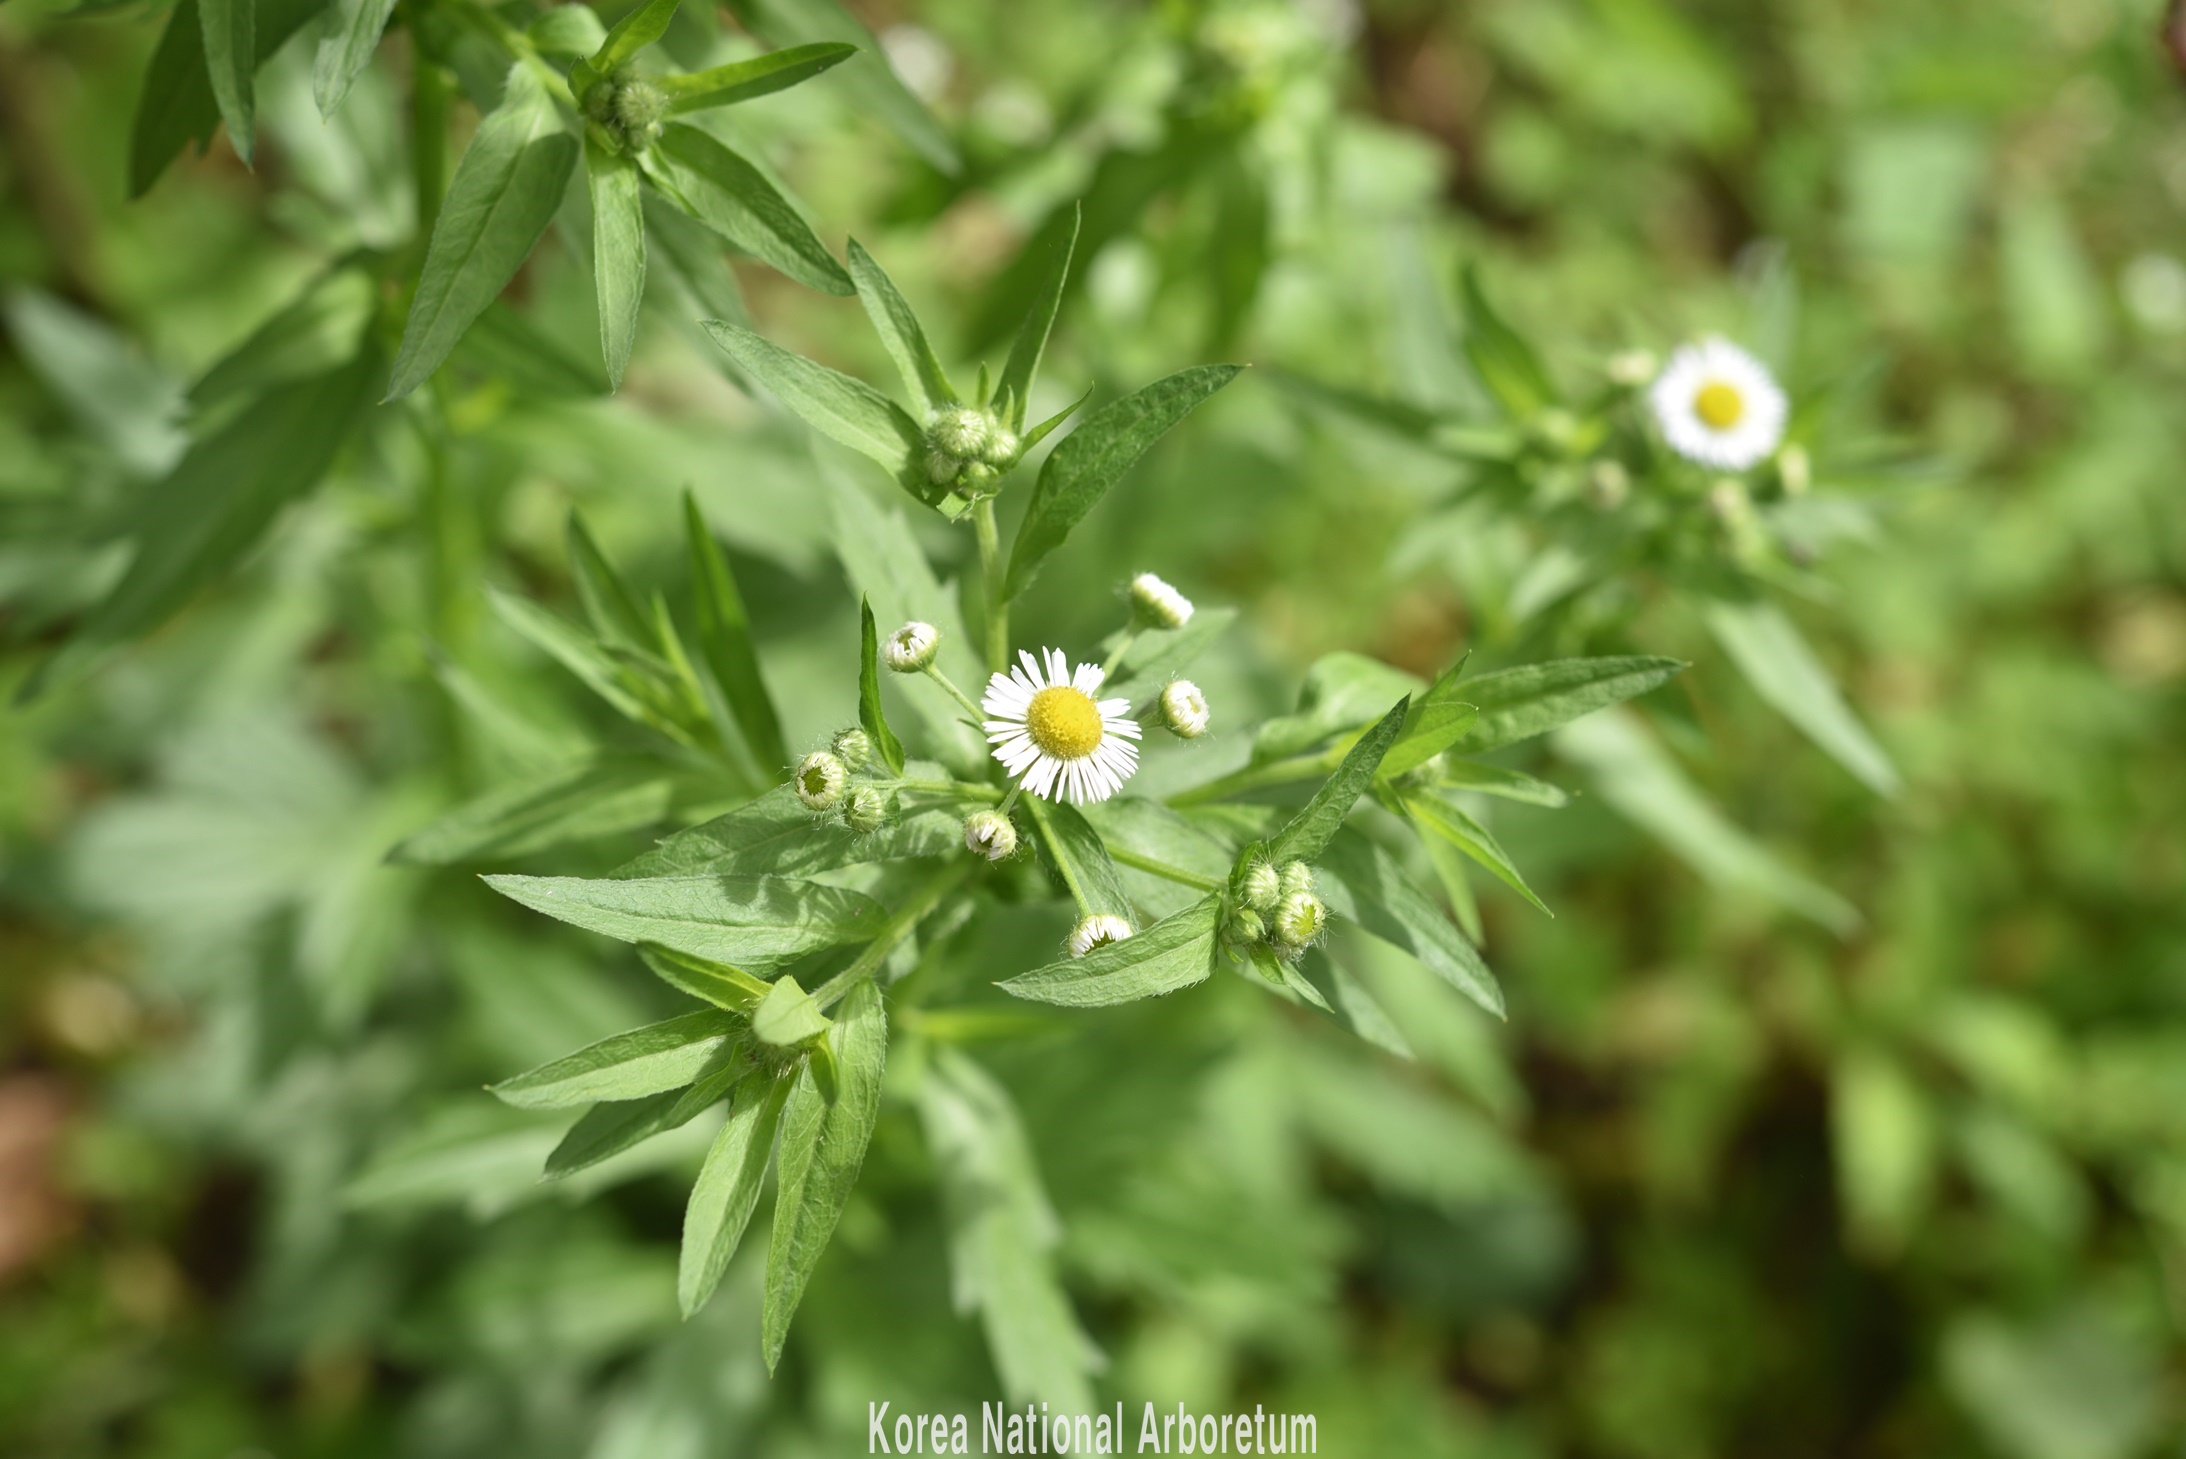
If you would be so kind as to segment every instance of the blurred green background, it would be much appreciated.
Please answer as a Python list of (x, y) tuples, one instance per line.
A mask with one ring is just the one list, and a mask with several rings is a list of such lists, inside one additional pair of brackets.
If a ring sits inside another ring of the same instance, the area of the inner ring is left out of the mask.
[[(2186, 1453), (2186, 90), (2157, 0), (1309, 0), (1227, 5), (877, 0), (854, 6), (962, 158), (951, 173), (827, 80), (734, 113), (836, 246), (854, 232), (917, 301), (951, 360), (995, 353), (1020, 245), (1057, 206), (1085, 197), (1088, 227), (1049, 374), (1118, 388), (1206, 358), (1256, 365), (1119, 486), (1022, 604), (1027, 639), (1088, 643), (1116, 621), (1116, 584), (1147, 567), (1247, 620), (1199, 678), (1231, 726), (1286, 706), (1315, 656), (1348, 648), (1431, 674), (1463, 651), (1665, 652), (1695, 665), (1648, 709), (1679, 768), (1721, 808), (1731, 867), (1705, 879), (1587, 792), (1555, 816), (1512, 807), (1495, 825), (1557, 917), (1490, 886), (1480, 912), (1512, 1014), (1494, 1026), (1390, 961), (1374, 979), (1418, 1059), (1314, 1035), (1234, 990), (1190, 1006), (1054, 1023), (990, 1056), (1025, 1113), (1081, 1319), (1109, 1358), (1104, 1397), (1314, 1411), (1335, 1454), (2129, 1459)], [(241, 570), (153, 638), (0, 722), (0, 1451), (29, 1456), (832, 1454), (862, 1452), (866, 1400), (953, 1410), (999, 1395), (976, 1322), (956, 1316), (916, 1117), (891, 1106), (778, 1376), (763, 1376), (748, 1266), (688, 1325), (672, 1295), (680, 1203), (704, 1142), (664, 1137), (570, 1189), (533, 1183), (555, 1131), (492, 1106), (476, 1087), (662, 1008), (633, 958), (502, 904), (465, 872), (384, 865), (387, 847), (504, 771), (435, 661), (484, 677), (547, 747), (595, 717), (581, 692), (483, 612), (486, 581), (569, 607), (561, 523), (574, 503), (638, 580), (677, 582), (684, 487), (731, 546), (793, 746), (815, 742), (850, 715), (856, 624), (802, 430), (737, 391), (678, 299), (655, 297), (623, 391), (603, 394), (588, 275), (553, 231), (460, 363), (444, 474), (389, 432), (286, 514)], [(0, 8), (0, 687), (19, 686), (115, 571), (105, 516), (180, 449), (187, 388), (333, 258), (408, 238), (403, 41), (392, 37), (331, 126), (310, 105), (310, 29), (260, 74), (257, 170), (218, 141), (127, 201), (129, 123), (164, 10), (15, 0)], [(1573, 382), (1615, 350), (1796, 317), (1791, 387), (1850, 380), (1858, 432), (1928, 466), (1877, 496), (1879, 526), (1835, 547), (1796, 616), (1907, 776), (1897, 800), (1876, 799), (1755, 699), (1675, 592), (1640, 577), (1614, 622), (1511, 612), (1524, 539), (1450, 512), (1451, 464), (1297, 405), (1285, 371), (1445, 409), (1480, 400), (1452, 337), (1458, 263), (1478, 263), (1503, 313)], [(772, 337), (874, 379), (887, 365), (856, 304), (741, 270), (751, 314)], [(1761, 847), (1859, 912), (1841, 934), (1783, 912), (1737, 873)], [(736, 24), (688, 3), (668, 44), (701, 54)], [(1541, 753), (1528, 766), (1583, 793), (1577, 769)], [(577, 854), (604, 868), (644, 836)]]

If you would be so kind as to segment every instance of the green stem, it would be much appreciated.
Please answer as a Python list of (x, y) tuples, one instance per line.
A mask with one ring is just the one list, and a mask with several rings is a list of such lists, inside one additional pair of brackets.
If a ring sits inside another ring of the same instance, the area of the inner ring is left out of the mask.
[(1043, 803), (1036, 798), (1026, 801), (1029, 814), (1042, 838), (1047, 844), (1052, 863), (1064, 881), (1076, 905), (1080, 917), (1091, 917), (1098, 910), (1091, 903), (1074, 869), (1074, 862), (1060, 847), (1052, 824)]
[(1111, 859), (1117, 863), (1184, 885), (1210, 892), (1223, 890), (1223, 882), (1111, 844), (1108, 848)]
[(1115, 648), (1102, 665), (1102, 676), (1104, 681), (1111, 677), (1139, 635), (1140, 628), (1135, 623), (1125, 629)]
[(963, 799), (973, 799), (992, 803), (1001, 799), (1002, 792), (992, 786), (953, 780), (904, 779), (894, 782), (901, 791)]
[(984, 715), (977, 705), (934, 664), (929, 664), (923, 671), (960, 704), (975, 723), (983, 722)]
[(1250, 790), (1324, 776), (1332, 772), (1341, 762), (1348, 745), (1340, 742), (1329, 750), (1248, 767), (1168, 797), (1167, 804), (1177, 809), (1205, 803)]
[(1002, 567), (993, 497), (980, 499), (974, 510), (974, 521), (982, 569), (984, 625), (987, 657), (991, 672), (1003, 672), (1007, 669), (1008, 656), (1007, 606), (1003, 598)]
[(548, 94), (574, 113), (579, 109), (566, 79), (540, 55), (528, 36), (510, 25), (493, 12), (471, 0), (455, 0), (454, 9), (463, 20), (498, 45), (512, 57), (525, 63), (538, 77)]
[(421, 243), (431, 237), (447, 188), (446, 141), (451, 94), (450, 78), (446, 70), (424, 47), (417, 5), (409, 7), (409, 27), (414, 54), (412, 89), (412, 157), (417, 236)]
[(855, 961), (813, 993), (813, 997), (822, 1011), (836, 1003), (861, 980), (871, 976), (894, 950), (975, 867), (969, 857), (953, 859), (894, 912), (880, 934), (860, 952)]

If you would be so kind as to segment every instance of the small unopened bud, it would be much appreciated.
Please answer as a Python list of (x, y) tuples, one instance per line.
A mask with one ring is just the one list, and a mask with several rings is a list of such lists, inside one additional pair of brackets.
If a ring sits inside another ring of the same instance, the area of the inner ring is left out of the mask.
[(882, 657), (887, 667), (894, 672), (909, 673), (924, 671), (934, 661), (940, 638), (940, 631), (929, 623), (913, 621), (905, 624), (889, 636), (882, 648)]
[(1019, 437), (1007, 428), (994, 423), (987, 443), (980, 454), (980, 460), (998, 471), (1004, 471), (1015, 465), (1022, 451), (1022, 446)]
[(1612, 458), (1600, 458), (1590, 463), (1588, 468), (1587, 489), (1589, 499), (1594, 506), (1603, 511), (1615, 510), (1627, 500), (1630, 492), (1630, 476), (1622, 463)]
[(862, 769), (871, 761), (873, 744), (863, 728), (851, 727), (842, 730), (835, 735), (831, 743), (831, 750), (851, 771)]
[(988, 445), (992, 434), (992, 423), (982, 411), (957, 405), (936, 410), (930, 418), (927, 431), (927, 442), (931, 449), (961, 461), (979, 456)]
[(1164, 629), (1176, 629), (1188, 622), (1194, 611), (1192, 602), (1154, 573), (1146, 572), (1135, 576), (1130, 585), (1130, 595), (1136, 615), (1148, 625)]
[(1782, 448), (1778, 454), (1776, 462), (1780, 484), (1785, 495), (1790, 498), (1803, 495), (1811, 486), (1812, 472), (1810, 457), (1804, 447), (1793, 443)]
[(994, 494), (1000, 477), (998, 470), (984, 459), (976, 459), (964, 463), (957, 474), (956, 485), (960, 492), (973, 499)]
[(1707, 497), (1709, 510), (1725, 526), (1734, 528), (1743, 524), (1751, 515), (1751, 502), (1744, 484), (1738, 480), (1726, 478), (1711, 484)]
[(1248, 867), (1239, 888), (1239, 894), (1248, 907), (1261, 912), (1272, 912), (1281, 896), (1282, 892), (1280, 876), (1273, 864), (1262, 861)]
[(1111, 914), (1095, 914), (1083, 918), (1070, 934), (1067, 945), (1071, 958), (1082, 958), (1099, 948), (1124, 940), (1133, 935), (1133, 929), (1125, 919)]
[(1301, 950), (1313, 944), (1325, 931), (1327, 916), (1325, 905), (1311, 891), (1300, 891), (1286, 896), (1276, 911), (1273, 922), (1275, 940), (1282, 947), (1293, 950)]
[(832, 808), (841, 797), (848, 777), (847, 767), (835, 754), (825, 751), (816, 751), (804, 757), (794, 772), (792, 783), (798, 798), (809, 810), (822, 811)]
[(1654, 354), (1645, 350), (1635, 349), (1620, 352), (1612, 356), (1607, 364), (1607, 373), (1612, 382), (1623, 387), (1636, 389), (1649, 383), (1657, 373), (1658, 363)]
[(1260, 912), (1248, 907), (1233, 910), (1228, 927), (1229, 935), (1233, 941), (1246, 944), (1259, 943), (1265, 939), (1267, 931), (1265, 919)]
[(1013, 855), (1018, 845), (1017, 834), (1009, 818), (997, 810), (985, 809), (973, 813), (965, 819), (963, 829), (964, 841), (968, 850), (990, 861), (999, 862)]
[(1280, 868), (1279, 877), (1280, 893), (1285, 899), (1313, 891), (1315, 886), (1314, 876), (1310, 867), (1302, 861), (1291, 861)]
[(1159, 706), (1163, 724), (1172, 733), (1183, 739), (1197, 738), (1206, 731), (1210, 720), (1210, 712), (1204, 695), (1190, 680), (1177, 680), (1166, 686), (1160, 697)]
[(895, 808), (892, 795), (870, 784), (862, 784), (852, 788), (842, 802), (843, 823), (855, 833), (862, 835), (871, 834), (885, 828), (894, 818)]

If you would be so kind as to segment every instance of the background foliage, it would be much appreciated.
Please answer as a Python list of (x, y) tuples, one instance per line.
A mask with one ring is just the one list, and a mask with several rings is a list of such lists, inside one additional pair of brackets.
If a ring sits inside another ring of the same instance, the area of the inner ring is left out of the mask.
[[(1559, 739), (1515, 762), (1577, 794), (1558, 812), (1506, 805), (1492, 824), (1555, 918), (1484, 882), (1478, 915), (1511, 1015), (1494, 1025), (1364, 940), (1353, 949), (1416, 1057), (1368, 1051), (1225, 979), (1204, 998), (1031, 1020), (974, 1047), (1024, 1122), (988, 1148), (1035, 1164), (1052, 1210), (1000, 1208), (1004, 1241), (1052, 1243), (1107, 1396), (1316, 1410), (1334, 1453), (2097, 1458), (2180, 1453), (2186, 1413), (2186, 519), (2178, 492), (2186, 360), (2186, 114), (2150, 0), (1222, 5), (861, 5), (909, 90), (891, 90), (873, 58), (726, 114), (736, 145), (788, 183), (836, 254), (853, 232), (913, 297), (950, 362), (1000, 354), (1037, 276), (1012, 260), (1082, 198), (1081, 264), (1045, 374), (1119, 391), (1208, 358), (1256, 365), (1123, 480), (1017, 603), (1026, 638), (1089, 645), (1118, 620), (1117, 583), (1146, 567), (1244, 619), (1198, 671), (1222, 729), (1289, 709), (1310, 663), (1349, 649), (1427, 677), (1451, 663), (1626, 650), (1693, 661), (1629, 734)], [(446, 807), (607, 732), (592, 697), (494, 616), (488, 586), (577, 615), (563, 520), (573, 504), (637, 584), (683, 591), (683, 489), (731, 551), (793, 754), (852, 720), (858, 629), (834, 515), (860, 468), (736, 387), (681, 292), (652, 290), (620, 393), (607, 395), (586, 236), (567, 209), (444, 375), (444, 439), (377, 429), (182, 615), (0, 718), (0, 1442), (31, 1455), (847, 1453), (872, 1399), (959, 1408), (1025, 1383), (954, 1308), (932, 1152), (988, 1105), (977, 1069), (931, 1068), (921, 1097), (887, 1099), (862, 1179), (772, 1382), (760, 1362), (755, 1265), (680, 1323), (675, 1240), (707, 1132), (695, 1126), (558, 1186), (534, 1178), (565, 1122), (494, 1105), (476, 1087), (677, 1008), (627, 950), (531, 918), (463, 873), (384, 860)], [(0, 10), (1, 576), (11, 690), (93, 630), (139, 490), (269, 383), (207, 374), (332, 264), (404, 250), (414, 231), (406, 41), (393, 36), (322, 125), (309, 26), (257, 74), (254, 172), (224, 142), (133, 176), (131, 131), (163, 11), (15, 2)], [(1300, 378), (1475, 421), (1495, 413), (1460, 344), (1462, 262), (1575, 394), (1615, 351), (1709, 330), (1781, 340), (1795, 397), (1848, 381), (1815, 455), (1906, 461), (1788, 606), (1905, 778), (1879, 799), (1748, 689), (1673, 574), (1633, 571), (1602, 604), (1554, 610), (1523, 589), (1547, 519), (1467, 513), (1451, 458), (1299, 398)], [(857, 305), (739, 265), (743, 299), (768, 336), (875, 381), (890, 365)], [(1063, 926), (1031, 913), (987, 924), (963, 964), (1017, 970), (1047, 959)], [(663, 44), (686, 68), (744, 45), (734, 19), (687, 4)], [(384, 377), (272, 413), (310, 443), (319, 411), (375, 409)], [(614, 829), (543, 871), (605, 870), (650, 838)], [(704, 784), (649, 807), (667, 825), (707, 813)], [(798, 5), (734, 7), (771, 46)]]

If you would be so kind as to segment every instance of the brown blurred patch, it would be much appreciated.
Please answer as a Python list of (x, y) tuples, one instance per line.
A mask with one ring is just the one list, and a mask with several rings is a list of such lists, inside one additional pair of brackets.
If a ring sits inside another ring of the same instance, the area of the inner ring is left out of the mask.
[(58, 1167), (60, 1146), (73, 1105), (65, 1086), (58, 1079), (42, 1074), (17, 1074), (0, 1081), (0, 1284), (33, 1266), (74, 1228), (78, 1215), (60, 1185)]
[(1372, 648), (1375, 657), (1430, 680), (1454, 661), (1466, 635), (1467, 617), (1462, 600), (1445, 584), (1421, 584), (1400, 594), (1387, 608)]
[(2161, 42), (2174, 69), (2179, 72), (2182, 79), (2186, 79), (2186, 0), (2172, 0), (2162, 25)]

